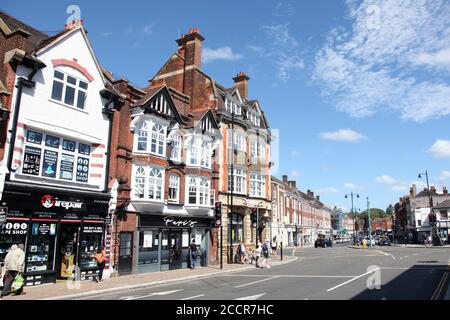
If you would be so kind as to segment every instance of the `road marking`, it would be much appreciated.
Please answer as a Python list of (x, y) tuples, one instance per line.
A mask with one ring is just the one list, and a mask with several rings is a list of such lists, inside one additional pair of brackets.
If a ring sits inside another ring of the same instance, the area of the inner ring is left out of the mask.
[(329, 292), (347, 284), (351, 282), (367, 275), (373, 273), (378, 270), (380, 270), (380, 268), (376, 268), (376, 269), (370, 271), (356, 277), (338, 285), (327, 290), (325, 291)]
[(234, 288), (239, 288), (247, 286), (258, 283), (271, 280), (280, 277), (278, 276), (274, 276), (264, 279), (259, 280), (244, 284), (237, 286)]
[(263, 294), (259, 294), (245, 297), (237, 298), (233, 299), (235, 300), (256, 300), (266, 294), (267, 293), (261, 293)]
[[(276, 277), (283, 278), (354, 278), (355, 276), (335, 275), (275, 275)], [(262, 275), (256, 275), (250, 274), (252, 275), (245, 274), (247, 275), (223, 275), (223, 277), (275, 277), (272, 275), (268, 276)]]
[(179, 290), (174, 290), (158, 292), (136, 297), (134, 296), (128, 296), (120, 298), (120, 300), (135, 300), (142, 299), (147, 297), (156, 296), (163, 296), (167, 295), (184, 290), (185, 289), (177, 289)]
[(187, 300), (194, 299), (200, 297), (205, 296), (205, 294), (202, 294), (198, 295), (190, 297), (179, 299), (182, 300)]
[(445, 271), (443, 276), (432, 296), (430, 299), (431, 300), (437, 300), (441, 294), (442, 291), (447, 281), (448, 276), (448, 272), (450, 269), (450, 259), (448, 262), (447, 270)]

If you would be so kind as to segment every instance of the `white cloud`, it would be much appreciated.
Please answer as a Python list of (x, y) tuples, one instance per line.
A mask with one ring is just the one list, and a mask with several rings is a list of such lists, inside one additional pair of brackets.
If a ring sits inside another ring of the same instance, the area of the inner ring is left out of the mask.
[(291, 156), (296, 157), (300, 155), (300, 152), (296, 150), (292, 150), (291, 152)]
[(249, 45), (247, 45), (247, 48), (252, 51), (256, 53), (261, 57), (264, 57), (269, 55), (268, 50), (265, 48), (261, 46)]
[(357, 132), (350, 129), (341, 129), (334, 132), (324, 132), (320, 134), (320, 137), (327, 140), (343, 141), (356, 142), (362, 139), (366, 138), (367, 137)]
[(153, 33), (153, 25), (145, 25), (143, 29), (143, 31), (145, 34), (149, 34), (149, 35)]
[(441, 171), (440, 175), (438, 179), (438, 180), (443, 181), (450, 180), (450, 171), (446, 170), (442, 170), (444, 171)]
[(216, 60), (238, 60), (242, 58), (242, 54), (233, 53), (232, 48), (231, 48), (227, 46), (219, 48), (215, 49), (205, 48), (202, 51), (202, 62), (207, 63)]
[(289, 26), (288, 24), (276, 24), (278, 25), (273, 25), (263, 26), (263, 30), (270, 36), (271, 36), (276, 43), (283, 46), (298, 47), (299, 45), (298, 41), (293, 37), (290, 35)]
[(281, 17), (287, 17), (295, 15), (296, 12), (295, 11), (292, 4), (290, 3), (282, 2), (278, 2), (275, 8), (275, 12), (273, 14), (274, 16)]
[(354, 117), (366, 117), (379, 112), (392, 111), (400, 114), (401, 118), (421, 122), (450, 114), (450, 86), (445, 74), (430, 73), (430, 66), (439, 71), (450, 71), (448, 60), (450, 44), (450, 7), (445, 0), (426, 1), (422, 0), (405, 0), (401, 1), (383, 0), (364, 0), (362, 1), (347, 1), (352, 30), (337, 28), (330, 32), (326, 43), (316, 56), (313, 79), (323, 87), (322, 95), (339, 110), (348, 113)]
[(446, 158), (450, 158), (450, 141), (448, 140), (437, 140), (430, 148), (428, 151), (431, 154), (436, 157)]
[(390, 191), (395, 192), (407, 192), (409, 190), (408, 186), (404, 185), (397, 185), (399, 186), (394, 186), (390, 188)]
[(301, 175), (303, 174), (299, 171), (295, 170), (294, 169), (291, 173), (291, 176), (296, 177), (300, 176)]
[(314, 190), (317, 195), (324, 194), (331, 194), (336, 193), (339, 191), (336, 188), (332, 187), (326, 187), (328, 188), (323, 188)]
[(348, 182), (344, 184), (344, 187), (348, 189), (358, 190), (360, 189), (364, 189), (365, 187), (366, 186), (356, 184), (349, 182)]
[(384, 174), (375, 178), (376, 182), (377, 182), (381, 184), (390, 184), (388, 185), (399, 184), (400, 182), (400, 181), (389, 176), (389, 175)]
[(421, 64), (428, 65), (435, 68), (448, 68), (450, 71), (450, 48), (446, 48), (436, 52), (430, 53), (421, 53), (417, 55), (414, 59), (416, 63)]

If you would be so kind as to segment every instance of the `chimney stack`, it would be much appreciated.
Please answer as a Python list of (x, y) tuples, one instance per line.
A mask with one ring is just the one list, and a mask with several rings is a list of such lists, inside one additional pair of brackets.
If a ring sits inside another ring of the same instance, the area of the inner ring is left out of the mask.
[(447, 186), (446, 188), (444, 185), (443, 190), (443, 194), (448, 194)]
[(296, 181), (294, 180), (290, 181), (288, 181), (289, 187), (293, 189), (296, 189)]
[(416, 196), (417, 192), (417, 188), (415, 184), (414, 183), (410, 189), (410, 197), (414, 198)]
[(287, 175), (283, 175), (282, 178), (282, 182), (284, 183), (288, 183), (288, 176)]
[(78, 20), (73, 20), (67, 24), (65, 24), (64, 29), (65, 31), (75, 29), (75, 28), (83, 25), (83, 20), (81, 19), (76, 19)]
[(248, 99), (248, 80), (250, 80), (250, 79), (245, 73), (241, 71), (240, 73), (236, 75), (237, 76), (233, 78), (235, 85), (236, 88), (238, 89), (239, 93), (243, 99)]
[(201, 68), (201, 61), (202, 41), (205, 39), (202, 37), (198, 28), (190, 28), (188, 34), (182, 34), (180, 39), (176, 40), (178, 47), (178, 53), (185, 59), (185, 63), (186, 67), (190, 66), (194, 66), (197, 68)]
[(316, 198), (319, 202), (320, 200), (320, 196), (318, 195), (317, 194)]

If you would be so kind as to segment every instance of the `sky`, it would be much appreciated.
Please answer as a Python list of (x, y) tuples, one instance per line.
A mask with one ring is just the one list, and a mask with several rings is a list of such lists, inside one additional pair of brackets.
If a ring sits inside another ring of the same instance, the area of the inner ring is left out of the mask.
[(372, 207), (385, 208), (409, 192), (410, 185), (415, 182), (421, 190), (426, 179), (418, 179), (418, 174), (428, 171), (430, 182), (440, 191), (443, 186), (450, 186), (450, 3), (445, 0), (333, 0), (287, 1), (281, 0), (213, 1), (207, 0), (185, 1), (142, 1), (130, 0), (126, 2), (100, 1), (22, 1), (2, 0), (1, 9), (42, 31), (52, 34), (62, 30), (72, 11), (66, 12), (70, 5), (77, 5), (98, 60), (117, 77), (124, 77), (137, 86), (144, 87), (177, 48), (175, 40), (192, 27), (198, 27), (203, 37), (202, 69), (227, 88), (233, 85), (232, 77), (242, 70), (249, 76), (249, 98), (259, 100), (271, 128), (277, 131), (279, 149), (277, 171), (272, 173), (279, 178), (285, 173), (303, 191), (309, 189), (318, 194), (326, 205), (351, 209), (351, 201), (344, 196), (352, 192), (361, 195), (355, 202), (355, 209), (366, 210), (368, 196)]

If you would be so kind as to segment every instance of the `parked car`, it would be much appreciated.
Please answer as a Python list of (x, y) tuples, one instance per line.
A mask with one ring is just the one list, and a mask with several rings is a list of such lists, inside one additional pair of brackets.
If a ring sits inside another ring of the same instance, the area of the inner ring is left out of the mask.
[[(371, 235), (370, 240), (370, 244), (373, 246), (375, 246), (375, 240)], [(365, 236), (367, 237), (364, 237), (365, 241), (366, 241), (366, 245), (369, 246), (369, 237)]]
[(328, 247), (332, 247), (332, 242), (331, 238), (327, 237), (328, 236), (323, 236), (319, 235), (319, 236), (316, 240), (314, 245), (316, 249), (318, 247), (322, 247), (324, 248), (328, 246)]
[(378, 245), (383, 246), (391, 246), (391, 242), (389, 238), (390, 237), (384, 236), (379, 238)]

